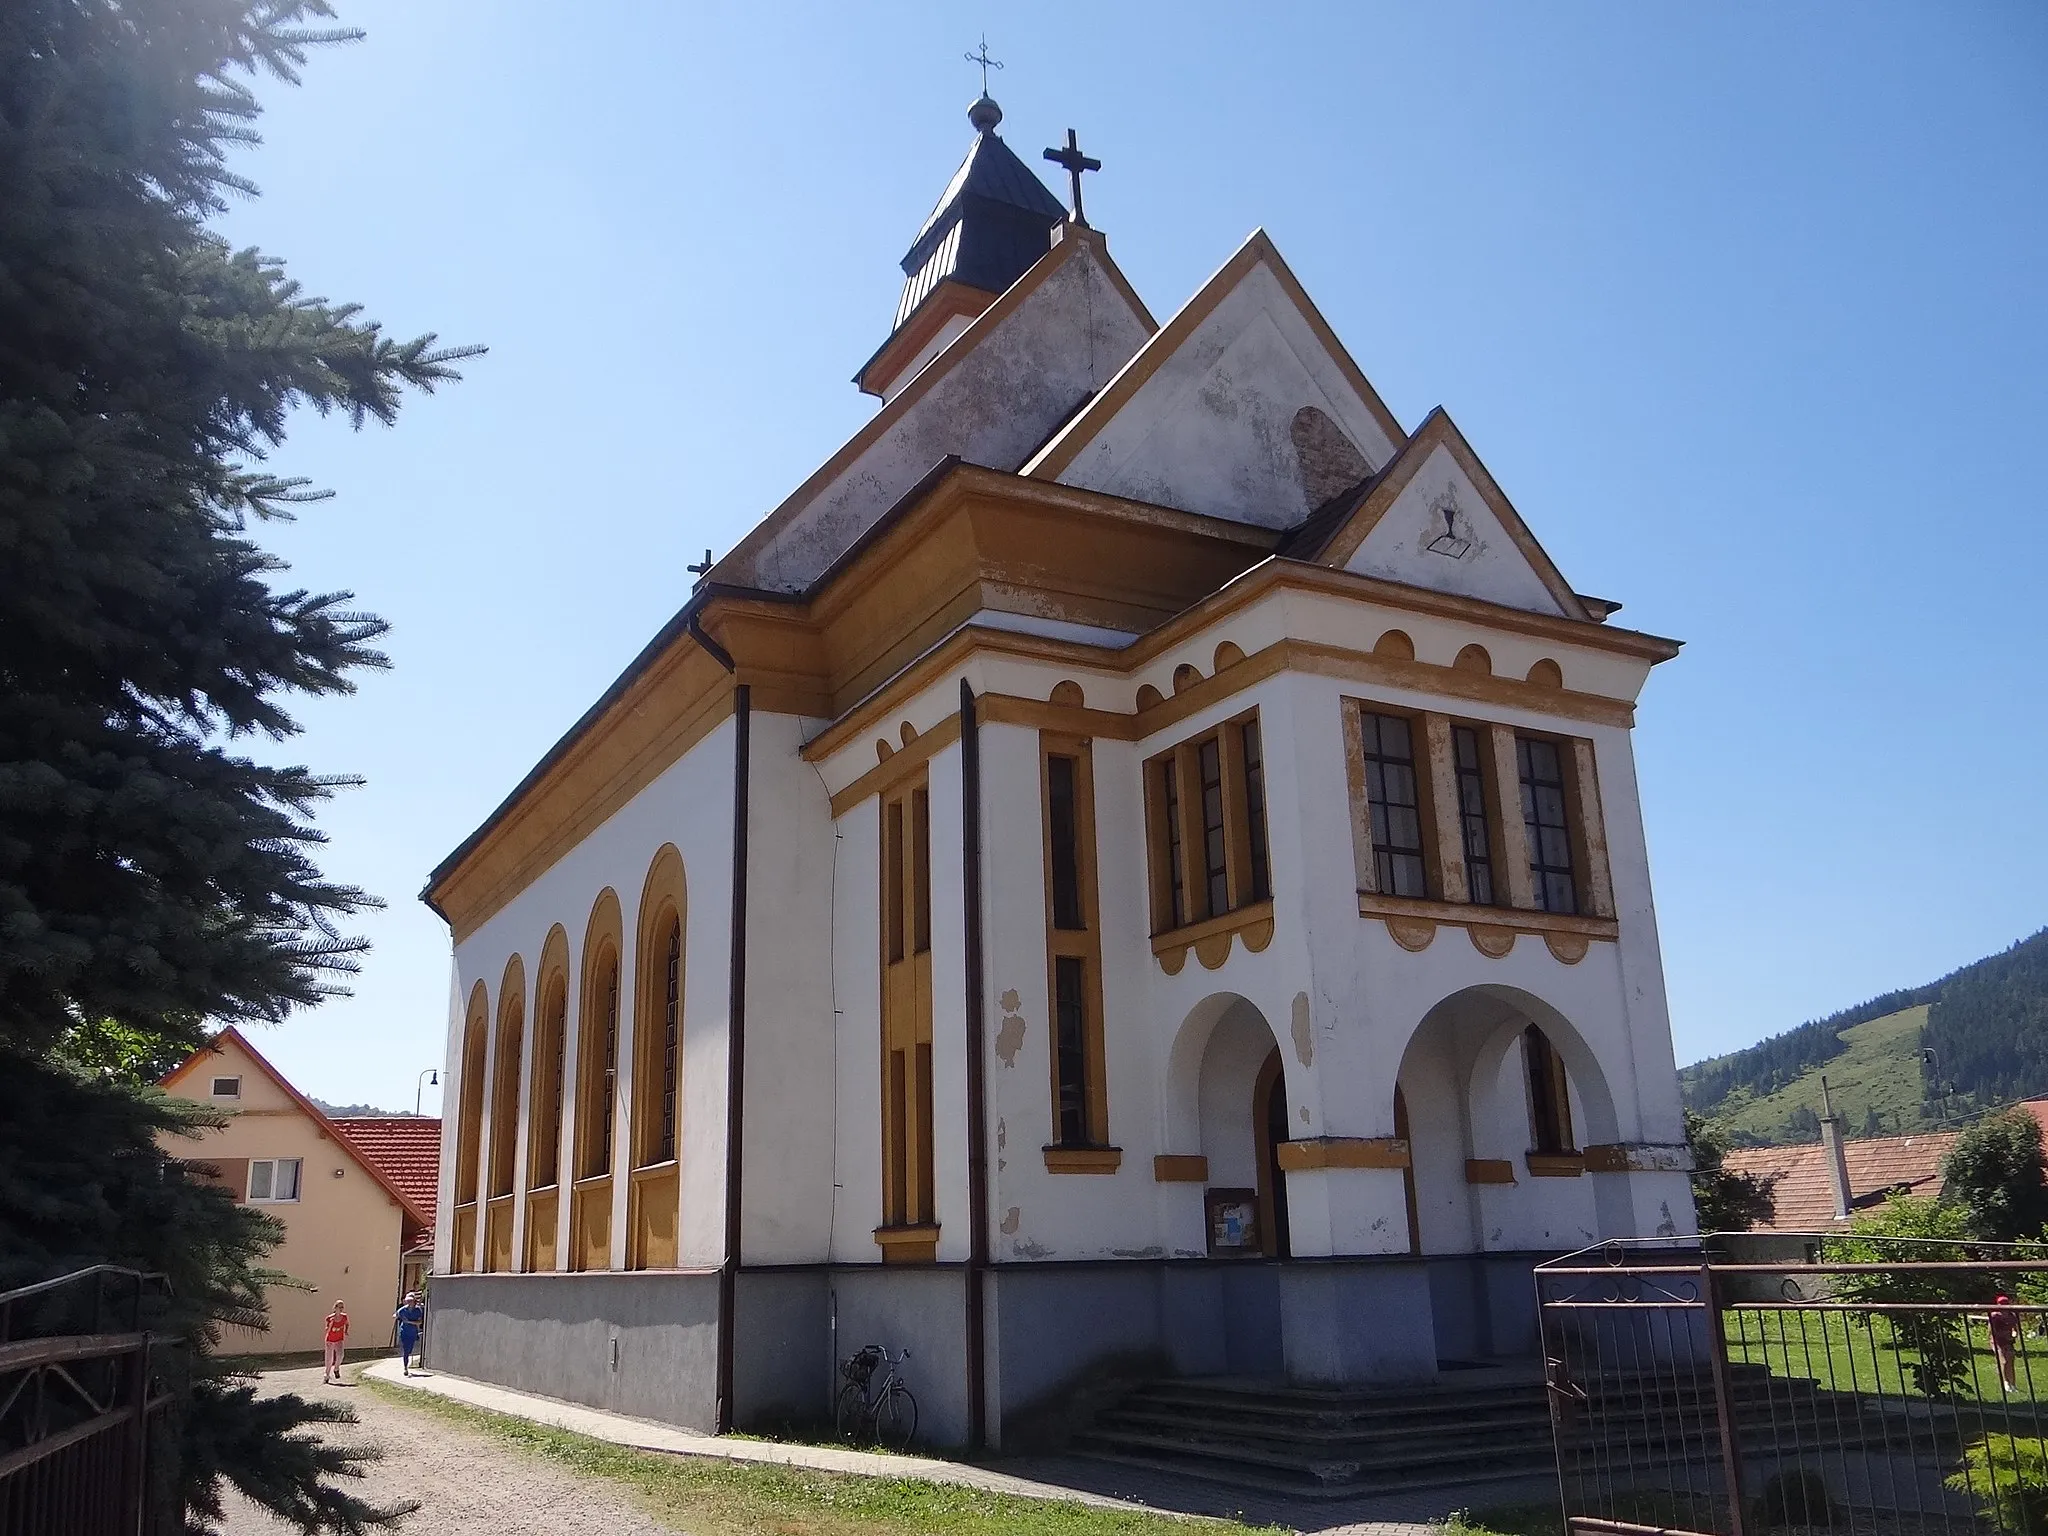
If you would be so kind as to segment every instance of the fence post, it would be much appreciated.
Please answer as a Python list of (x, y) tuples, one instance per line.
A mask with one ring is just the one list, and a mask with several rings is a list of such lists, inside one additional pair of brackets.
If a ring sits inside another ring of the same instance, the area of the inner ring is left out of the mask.
[(1745, 1536), (1745, 1527), (1738, 1429), (1735, 1420), (1732, 1380), (1717, 1277), (1710, 1262), (1703, 1262), (1700, 1269), (1702, 1299), (1705, 1304), (1710, 1368), (1719, 1426), (1723, 1472), (1730, 1499), (1729, 1536)]
[[(132, 1388), (134, 1421), (128, 1461), (133, 1512), (133, 1530), (140, 1536), (152, 1531), (158, 1523), (151, 1519), (149, 1451), (149, 1403), (152, 1336), (144, 1332), (139, 1346), (132, 1354), (134, 1377)], [(138, 1290), (138, 1320), (140, 1311)]]

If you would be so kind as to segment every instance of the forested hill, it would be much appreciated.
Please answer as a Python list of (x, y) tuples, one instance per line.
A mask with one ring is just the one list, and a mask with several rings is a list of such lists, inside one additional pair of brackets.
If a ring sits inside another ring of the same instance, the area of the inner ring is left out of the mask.
[[(1924, 986), (1889, 993), (1734, 1052), (1683, 1068), (1680, 1075), (1686, 1103), (1704, 1114), (1741, 1123), (1742, 1139), (1801, 1139), (1812, 1131), (1808, 1097), (1818, 1101), (1818, 1074), (1860, 1041), (1856, 1076), (1867, 1079), (1874, 1065), (1891, 1078), (1923, 1075), (1920, 1051), (1932, 1048), (1939, 1063), (1939, 1083), (1953, 1085), (1947, 1114), (2018, 1098), (2048, 1095), (2048, 928), (2031, 937)], [(1893, 1109), (1884, 1129), (1912, 1130), (1941, 1118), (1943, 1109), (1934, 1073), (1926, 1069), (1921, 1085), (1922, 1108), (1917, 1115)], [(1795, 1110), (1784, 1126), (1758, 1123), (1758, 1102), (1777, 1095), (1776, 1105), (1794, 1100)], [(1844, 1033), (1875, 1021), (1897, 1019), (1925, 1007), (1924, 1030), (1883, 1025), (1845, 1041)], [(1865, 1105), (1845, 1104), (1852, 1132), (1879, 1128), (1864, 1125)], [(1874, 1050), (1896, 1058), (1877, 1063), (1867, 1059)]]

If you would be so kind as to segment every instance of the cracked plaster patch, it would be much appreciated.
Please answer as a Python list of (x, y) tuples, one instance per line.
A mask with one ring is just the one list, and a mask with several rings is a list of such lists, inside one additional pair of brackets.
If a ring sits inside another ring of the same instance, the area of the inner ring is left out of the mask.
[(1292, 1004), (1291, 1035), (1298, 1061), (1305, 1067), (1312, 1066), (1314, 1057), (1314, 1040), (1310, 1017), (1310, 1003), (1306, 991), (1297, 992)]

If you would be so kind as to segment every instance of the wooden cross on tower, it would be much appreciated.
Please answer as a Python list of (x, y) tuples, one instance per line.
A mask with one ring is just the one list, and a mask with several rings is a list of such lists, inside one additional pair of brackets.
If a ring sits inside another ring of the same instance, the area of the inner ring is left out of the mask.
[(1084, 155), (1078, 145), (1076, 131), (1070, 128), (1067, 133), (1067, 143), (1062, 149), (1047, 148), (1042, 152), (1045, 159), (1061, 166), (1069, 172), (1072, 184), (1073, 221), (1077, 226), (1087, 227), (1082, 200), (1082, 172), (1101, 170), (1102, 161)]

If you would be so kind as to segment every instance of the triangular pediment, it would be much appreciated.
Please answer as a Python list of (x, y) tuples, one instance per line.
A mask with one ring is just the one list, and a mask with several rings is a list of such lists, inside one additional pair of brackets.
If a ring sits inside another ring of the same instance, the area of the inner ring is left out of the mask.
[(794, 592), (816, 580), (910, 490), (949, 457), (1008, 472), (1016, 471), (1056, 427), (1105, 384), (1157, 327), (1111, 258), (1099, 234), (1072, 228), (1030, 269), (892, 394), (878, 414), (712, 568), (711, 582)]
[(1390, 460), (1405, 435), (1263, 232), (1257, 232), (1025, 468), (1026, 474), (1114, 495), (1272, 528), (1294, 527), (1325, 502), (1376, 472)]
[(1385, 470), (1359, 494), (1355, 507), (1335, 526), (1314, 557), (1327, 564), (1360, 574), (1502, 604), (1527, 611), (1581, 619), (1593, 618), (1442, 408), (1434, 410)]

